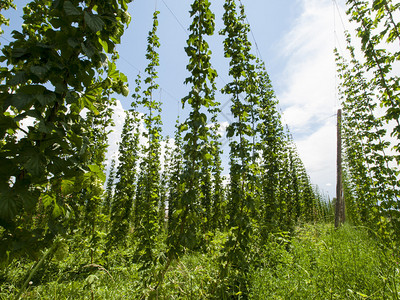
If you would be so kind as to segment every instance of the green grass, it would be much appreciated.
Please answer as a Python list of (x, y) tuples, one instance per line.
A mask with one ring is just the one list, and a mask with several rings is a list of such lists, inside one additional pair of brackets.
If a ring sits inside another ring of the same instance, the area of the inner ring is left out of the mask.
[(252, 299), (398, 299), (399, 271), (397, 263), (389, 250), (381, 248), (378, 240), (372, 238), (362, 229), (357, 229), (346, 225), (337, 231), (328, 225), (317, 225), (298, 228), (294, 237), (290, 243), (271, 243), (268, 250), (269, 256), (264, 258), (262, 267), (255, 269), (252, 273)]
[[(317, 225), (306, 225), (297, 228), (290, 238), (286, 233), (270, 235), (269, 243), (258, 249), (258, 258), (251, 267), (248, 276), (249, 299), (399, 299), (400, 281), (398, 259), (390, 249), (385, 249), (380, 243), (379, 238), (362, 228), (356, 228), (346, 225), (336, 231), (327, 223)], [(129, 263), (129, 253), (116, 253), (114, 262), (109, 262), (106, 270), (98, 266), (87, 266), (88, 253), (72, 249), (66, 259), (62, 261), (52, 260), (32, 279), (32, 283), (24, 294), (22, 299), (93, 299), (107, 299), (217, 299), (216, 292), (223, 282), (219, 277), (219, 258), (223, 250), (224, 234), (217, 234), (206, 253), (187, 253), (178, 260), (174, 260), (169, 267), (162, 282), (156, 292), (157, 274), (165, 267), (161, 264), (150, 271), (142, 272), (139, 265)], [(33, 263), (14, 262), (1, 276), (0, 299), (13, 299)], [(240, 293), (232, 298), (245, 299)]]

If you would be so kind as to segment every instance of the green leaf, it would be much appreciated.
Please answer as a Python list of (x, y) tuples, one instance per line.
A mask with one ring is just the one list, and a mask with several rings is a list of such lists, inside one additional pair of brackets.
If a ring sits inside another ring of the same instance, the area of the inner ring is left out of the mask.
[(56, 101), (56, 97), (54, 93), (43, 93), (45, 94), (41, 94), (37, 95), (37, 99), (41, 105), (45, 106)]
[(41, 132), (48, 134), (51, 133), (52, 129), (52, 128), (46, 125), (43, 119), (40, 123), (39, 121), (38, 131)]
[(105, 25), (102, 19), (98, 16), (89, 14), (89, 13), (85, 11), (84, 15), (84, 19), (86, 23), (92, 31), (97, 32), (101, 30), (104, 26)]
[(85, 281), (90, 285), (94, 284), (99, 278), (95, 275), (92, 274), (88, 276)]
[(33, 152), (29, 159), (28, 159), (24, 165), (31, 175), (35, 177), (38, 176), (43, 176), (44, 174), (45, 168), (44, 161), (41, 154), (36, 152)]
[(68, 91), (67, 86), (65, 84), (58, 82), (54, 85), (55, 87), (55, 92), (59, 94), (63, 94), (63, 93)]
[(58, 217), (64, 214), (64, 209), (55, 202), (54, 204), (53, 213), (53, 217), (57, 218)]
[(365, 298), (369, 298), (369, 296), (359, 292), (357, 292), (355, 293), (361, 297)]
[(29, 52), (28, 51), (28, 50), (24, 48), (13, 48), (11, 53), (12, 57), (17, 58), (21, 57)]
[(101, 38), (99, 38), (99, 42), (102, 46), (105, 52), (108, 53), (109, 53), (108, 50), (109, 49), (108, 44), (105, 40), (104, 42)]
[(55, 202), (55, 198), (52, 195), (48, 194), (44, 194), (41, 198), (42, 203), (45, 208), (46, 208), (54, 202)]
[(64, 4), (64, 9), (65, 13), (69, 16), (79, 15), (82, 13), (69, 1), (65, 1)]
[(76, 48), (80, 44), (79, 40), (74, 37), (69, 37), (67, 43), (68, 41), (68, 46), (69, 44), (72, 48)]
[(47, 68), (40, 66), (32, 66), (30, 69), (32, 73), (39, 77), (41, 79), (43, 79), (47, 71)]
[(49, 171), (54, 174), (58, 174), (62, 172), (66, 172), (68, 168), (68, 162), (63, 159), (59, 157), (55, 156), (56, 157), (53, 157), (51, 162), (48, 167), (48, 171)]
[(33, 99), (32, 95), (27, 95), (22, 93), (18, 93), (10, 96), (5, 103), (7, 105), (11, 105), (20, 111), (29, 109), (32, 105), (34, 101), (34, 97)]
[(25, 75), (26, 74), (25, 71), (21, 71), (23, 70), (16, 72), (16, 74), (9, 80), (8, 84), (12, 85), (16, 85), (20, 84), (25, 83), (26, 80)]
[(36, 205), (40, 195), (40, 192), (36, 190), (34, 191), (28, 190), (30, 191), (23, 190), (19, 190), (19, 198), (22, 198), (22, 202), (24, 206), (24, 209), (28, 211), (33, 210)]
[(209, 153), (206, 153), (204, 156), (205, 160), (211, 160), (213, 157), (213, 155)]
[(15, 163), (12, 159), (8, 159), (2, 156), (1, 159), (0, 178), (6, 178), (8, 181), (10, 174), (13, 174), (18, 171), (18, 169)]
[[(18, 128), (17, 124), (14, 119), (13, 117), (4, 115), (5, 114), (0, 114), (0, 128), (10, 128), (14, 129)], [(0, 168), (1, 169), (4, 167)], [(3, 162), (2, 163), (3, 165)]]
[(95, 106), (94, 107), (93, 103), (95, 100), (92, 95), (85, 95), (81, 98), (83, 101), (84, 107), (85, 107), (91, 111), (96, 115), (100, 114), (99, 113), (99, 112)]
[(22, 206), (21, 204), (12, 192), (13, 191), (7, 190), (3, 190), (1, 191), (0, 192), (0, 219), (7, 220), (11, 220), (16, 216), (18, 211), (21, 207)]
[(74, 147), (81, 148), (82, 146), (83, 140), (82, 136), (80, 136), (74, 133), (70, 133), (69, 137), (68, 135), (70, 141), (71, 141), (72, 144), (73, 142)]
[(74, 192), (74, 185), (75, 185), (74, 181), (70, 180), (62, 180), (61, 186), (61, 190), (64, 195), (66, 195), (70, 194)]
[(95, 53), (93, 48), (90, 44), (86, 45), (85, 43), (81, 43), (81, 46), (84, 53), (90, 58), (95, 54), (93, 53)]
[(97, 165), (89, 165), (89, 168), (92, 173), (96, 174), (96, 175), (101, 181), (105, 181), (106, 178), (105, 177), (104, 171)]
[(21, 87), (18, 91), (18, 93), (23, 93), (29, 95), (34, 95), (43, 94), (46, 90), (46, 88), (44, 86), (40, 85), (28, 85)]

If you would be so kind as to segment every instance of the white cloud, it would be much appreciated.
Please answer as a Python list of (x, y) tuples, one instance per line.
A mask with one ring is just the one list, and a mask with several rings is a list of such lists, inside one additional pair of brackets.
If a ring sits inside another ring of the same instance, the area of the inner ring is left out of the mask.
[(320, 188), (329, 192), (332, 197), (334, 192), (333, 187), (335, 186), (336, 176), (335, 170), (336, 164), (336, 128), (335, 119), (331, 119), (331, 120), (318, 129), (312, 134), (303, 139), (296, 141), (297, 148), (300, 156), (310, 176), (313, 183), (318, 185)]
[[(333, 4), (331, 0), (301, 0), (303, 11), (297, 20), (293, 23), (293, 27), (282, 39), (281, 44), (283, 48), (282, 54), (287, 62), (283, 72), (282, 80), (279, 84), (284, 89), (277, 95), (283, 108), (283, 120), (289, 127), (292, 133), (300, 155), (313, 184), (317, 184), (322, 190), (328, 191), (332, 198), (335, 194), (334, 189), (336, 178), (336, 134), (334, 113), (336, 113), (338, 102), (336, 98), (336, 66), (333, 51), (335, 44), (334, 23), (338, 24), (336, 31), (342, 30), (342, 25), (338, 26), (339, 18), (337, 12), (333, 13)], [(342, 8), (342, 18), (346, 17)], [(343, 40), (342, 45), (346, 45)]]
[[(225, 121), (221, 122), (217, 122), (218, 125), (219, 123), (219, 127), (217, 132), (221, 137), (222, 139), (225, 136), (226, 130), (229, 125), (229, 122)], [(214, 123), (210, 123), (210, 124), (206, 125), (211, 128), (214, 127)]]
[(301, 129), (305, 129), (309, 123), (312, 116), (312, 113), (308, 112), (306, 107), (301, 106), (297, 105), (294, 105), (289, 107), (283, 112), (282, 119), (283, 117), (283, 122), (289, 126), (291, 128), (297, 130)]
[(283, 38), (282, 43), (284, 46), (283, 53), (287, 58), (287, 62), (283, 77), (284, 83), (287, 88), (279, 97), (281, 104), (287, 109), (292, 107), (303, 108), (301, 119), (308, 120), (312, 118), (322, 119), (321, 111), (324, 112), (328, 106), (331, 112), (335, 104), (334, 94), (335, 88), (334, 81), (336, 69), (333, 52), (334, 44), (332, 6), (331, 1), (325, 0), (303, 0), (304, 11), (295, 23), (292, 30)]
[[(108, 141), (109, 145), (107, 154), (106, 155), (106, 173), (109, 174), (109, 168), (112, 159), (115, 159), (115, 167), (117, 167), (119, 163), (119, 143), (121, 140), (121, 135), (123, 128), (126, 116), (126, 112), (122, 106), (121, 102), (118, 99), (114, 108), (113, 119), (115, 126), (111, 126), (106, 129), (111, 131), (108, 136)], [(171, 138), (166, 141), (161, 141), (160, 144), (161, 151), (160, 152), (160, 161), (162, 168), (165, 160), (165, 152), (167, 144), (170, 148), (174, 149), (174, 140), (175, 139)], [(147, 132), (143, 119), (140, 121), (139, 130), (140, 134), (139, 139), (139, 145), (144, 146), (148, 144), (148, 139), (144, 135), (145, 132)], [(142, 118), (143, 114), (139, 112), (139, 117)], [(141, 154), (139, 152), (139, 157)]]
[(106, 129), (111, 131), (108, 136), (108, 140), (109, 144), (108, 151), (106, 155), (106, 160), (108, 164), (110, 163), (113, 158), (116, 160), (116, 166), (118, 163), (118, 159), (119, 153), (118, 151), (119, 143), (123, 127), (126, 115), (126, 113), (122, 106), (121, 102), (118, 99), (114, 108), (113, 119), (115, 126), (111, 126)]
[(16, 136), (17, 140), (19, 140), (25, 137), (27, 135), (24, 133), (29, 131), (28, 127), (32, 126), (35, 124), (36, 120), (35, 118), (28, 116), (19, 122), (19, 125), (22, 130), (18, 129), (16, 131)]

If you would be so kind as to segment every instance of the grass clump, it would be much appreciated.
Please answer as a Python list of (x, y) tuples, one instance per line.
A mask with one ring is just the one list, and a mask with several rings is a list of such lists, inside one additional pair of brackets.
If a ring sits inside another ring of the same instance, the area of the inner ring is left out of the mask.
[[(269, 240), (261, 247), (256, 245), (258, 255), (254, 264), (250, 266), (248, 295), (239, 294), (233, 299), (398, 299), (400, 278), (397, 257), (393, 251), (382, 246), (378, 236), (371, 234), (366, 229), (345, 225), (335, 231), (331, 224), (306, 225), (296, 228), (292, 234), (282, 232), (269, 235)], [(155, 269), (144, 272), (139, 264), (132, 262), (130, 253), (113, 253), (116, 259), (100, 265), (88, 265), (82, 254), (77, 251), (70, 252), (64, 260), (60, 261), (54, 258), (45, 265), (32, 280), (22, 299), (157, 299), (217, 299), (217, 291), (224, 279), (220, 277), (220, 258), (224, 250), (223, 246), (226, 235), (218, 232), (212, 239), (206, 251), (188, 252), (178, 259), (171, 261), (162, 281), (158, 282), (157, 276), (167, 263), (161, 259)], [(16, 294), (32, 264), (21, 260), (12, 264), (0, 276), (0, 299), (12, 299)]]
[(378, 239), (371, 237), (365, 229), (352, 227), (347, 224), (336, 231), (331, 224), (319, 224), (317, 225), (308, 225), (297, 228), (291, 240), (282, 243), (282, 240), (272, 239), (266, 247), (267, 256), (263, 258), (261, 267), (253, 269), (251, 276), (252, 286), (250, 298), (255, 299), (398, 299), (397, 289), (399, 284), (398, 266), (394, 259), (393, 253), (388, 249), (382, 248)]

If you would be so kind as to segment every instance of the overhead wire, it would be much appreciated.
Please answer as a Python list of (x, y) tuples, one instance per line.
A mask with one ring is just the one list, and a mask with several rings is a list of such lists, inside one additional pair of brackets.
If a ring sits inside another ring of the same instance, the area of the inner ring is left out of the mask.
[[(258, 46), (257, 39), (256, 41), (255, 35), (247, 15), (246, 16), (246, 21), (249, 27), (252, 38), (253, 38), (254, 44), (256, 48), (256, 53), (260, 60), (265, 63), (262, 57), (261, 52)], [(346, 26), (345, 25), (338, 5), (336, 0), (332, 0), (334, 4), (334, 9), (336, 9), (338, 12), (343, 29), (346, 30)], [(339, 38), (336, 31), (336, 20), (334, 20), (335, 24), (334, 26), (334, 30), (335, 46), (337, 42), (339, 50), (341, 51), (340, 39)], [(284, 114), (281, 105), (280, 106), (279, 101), (277, 105), (282, 117)], [(335, 74), (335, 101), (339, 101), (338, 100), (336, 89), (336, 72)], [(334, 114), (329, 116), (324, 119), (325, 120), (331, 118), (336, 115), (336, 113)], [(242, 0), (239, 0), (239, 3), (243, 6), (244, 6)], [(334, 11), (334, 19), (336, 19), (336, 12)]]
[[(332, 0), (333, 18), (333, 37), (334, 49), (337, 49), (337, 42), (340, 48), (340, 45), (337, 34), (336, 29), (337, 25), (336, 24), (336, 13), (335, 0)], [(335, 111), (339, 106), (338, 87), (337, 89), (338, 82), (337, 73), (338, 72), (334, 71), (334, 84), (333, 88), (334, 90), (334, 95), (333, 106), (332, 110)], [(333, 63), (334, 67), (334, 70), (336, 69), (336, 63), (334, 59)], [(342, 52), (341, 48), (339, 52)]]
[(11, 43), (11, 41), (6, 38), (5, 37), (1, 35), (0, 37), (7, 41), (9, 43)]
[[(189, 33), (182, 24), (182, 23), (173, 11), (167, 4), (164, 0), (161, 0), (165, 6), (169, 11), (186, 34), (187, 36), (191, 35)], [(221, 75), (218, 75), (217, 78), (219, 80), (223, 83), (224, 86), (228, 84), (227, 83)], [(230, 102), (226, 102), (226, 103), (222, 105), (221, 110), (221, 115), (222, 115), (228, 120), (229, 118), (224, 114), (223, 114), (222, 109), (226, 107), (226, 105)], [(213, 67), (212, 64), (211, 67)]]
[[(248, 18), (246, 13), (245, 17), (247, 22), (248, 27), (249, 25), (250, 32), (254, 41), (254, 43), (256, 47), (256, 55), (262, 60), (260, 61), (264, 61), (262, 57), (261, 53), (259, 49), (258, 44), (257, 42), (253, 31)], [(240, 4), (244, 7), (244, 6), (241, 0), (239, 0)]]
[[(252, 29), (251, 25), (247, 16), (247, 13), (246, 16), (246, 20), (248, 27), (249, 25), (250, 32), (254, 41), (254, 42), (256, 49), (256, 54), (264, 65), (264, 66), (266, 65), (264, 60), (261, 54), (261, 52), (258, 46), (257, 39), (256, 41), (255, 35)], [(281, 117), (285, 116), (284, 115), (283, 110), (278, 100), (277, 104), (277, 108), (280, 112)], [(243, 6), (242, 0), (239, 0), (239, 3)], [(289, 126), (286, 124), (287, 125), (287, 129), (289, 130)], [(275, 96), (277, 97), (276, 94)], [(242, 98), (243, 100), (243, 95)]]
[(188, 32), (179, 20), (175, 14), (169, 7), (164, 0), (162, 0), (162, 1), (166, 7), (170, 12), (178, 23), (185, 33), (189, 36), (189, 33)]
[(343, 19), (341, 15), (340, 9), (338, 5), (336, 0), (332, 0), (333, 5), (334, 23), (334, 27), (335, 49), (337, 43), (337, 47), (342, 54), (343, 52), (341, 42), (338, 35), (336, 30), (337, 26), (337, 22), (336, 21), (337, 17), (336, 16), (336, 11), (339, 16), (342, 26), (344, 32), (347, 32), (346, 27), (344, 23)]
[(121, 60), (122, 59), (132, 67), (135, 69), (140, 73), (142, 71), (134, 65), (124, 57), (121, 55), (120, 56)]
[[(169, 97), (173, 100), (178, 102), (178, 109), (179, 111), (179, 106), (180, 100), (179, 98), (173, 95), (166, 89), (161, 86), (160, 87), (160, 98), (161, 96), (161, 90)], [(129, 65), (139, 72), (139, 74), (144, 72), (132, 63), (126, 58), (121, 55), (120, 56), (121, 60), (122, 59)], [(164, 4), (172, 14), (180, 25), (184, 30), (187, 33), (183, 26), (179, 21), (176, 16), (171, 10), (165, 2), (164, 0), (161, 1), (164, 3)], [(158, 0), (155, 0), (155, 10), (157, 10), (158, 4)]]
[[(336, 29), (338, 25), (337, 24), (337, 15), (339, 16), (340, 22), (342, 26), (342, 28), (344, 32), (348, 32), (346, 28), (345, 24), (343, 20), (341, 10), (336, 0), (332, 0), (333, 11), (334, 25), (333, 33), (334, 35), (334, 44), (335, 50), (336, 48), (342, 57), (344, 53), (340, 38), (339, 37)], [(336, 108), (340, 108), (340, 104), (338, 91), (337, 87), (338, 85), (337, 76), (337, 72), (335, 72), (335, 100), (335, 104)]]
[(332, 0), (335, 6), (338, 13), (339, 17), (340, 18), (343, 29), (346, 31), (346, 27), (342, 17), (341, 12), (336, 0)]
[[(120, 56), (121, 60), (122, 59), (128, 64), (139, 72), (140, 73), (138, 74), (143, 73), (140, 69), (133, 64), (131, 62), (121, 55)], [(174, 99), (178, 98), (174, 96), (164, 88), (160, 86), (160, 89), (164, 89), (163, 90), (170, 98)]]
[[(256, 47), (256, 55), (261, 59), (259, 60), (264, 61), (263, 59), (260, 51), (254, 34), (251, 28), (250, 22), (249, 21), (246, 14), (246, 20), (248, 24), (250, 31)], [(189, 33), (184, 27), (174, 12), (170, 8), (164, 0), (161, 0), (173, 16), (180, 26), (185, 32), (189, 37)], [(227, 85), (227, 81), (220, 75), (217, 76), (217, 77), (223, 84), (225, 86)], [(230, 119), (224, 114), (223, 115), (222, 109), (223, 109), (230, 103), (228, 102), (227, 102), (221, 106), (221, 113), (226, 119)], [(239, 96), (244, 100), (243, 94)], [(243, 5), (243, 3), (239, 0), (241, 5)]]

